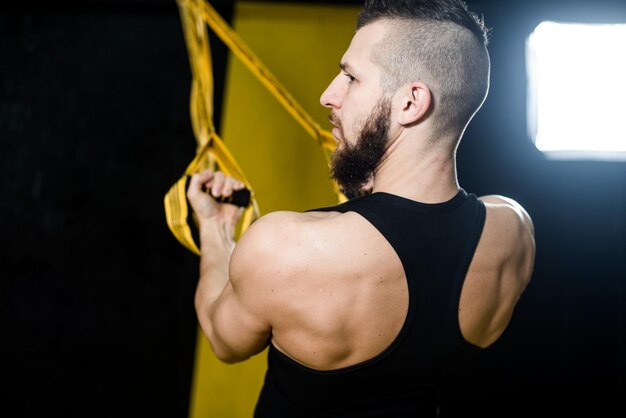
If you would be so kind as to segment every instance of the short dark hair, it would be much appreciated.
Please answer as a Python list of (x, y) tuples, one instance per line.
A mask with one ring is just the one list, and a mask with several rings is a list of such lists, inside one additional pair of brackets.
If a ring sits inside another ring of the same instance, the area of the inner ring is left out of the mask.
[(365, 0), (364, 4), (360, 11), (357, 22), (357, 30), (369, 23), (382, 18), (402, 18), (407, 19), (430, 20), (453, 23), (466, 28), (483, 40), (485, 47), (488, 43), (488, 30), (485, 26), (483, 17), (479, 18), (475, 13), (470, 11), (464, 1), (458, 0)]
[(387, 92), (393, 91), (403, 84), (415, 81), (422, 81), (430, 88), (433, 99), (432, 115), (436, 129), (447, 134), (454, 133), (460, 136), (469, 122), (482, 105), (487, 95), (489, 84), (490, 61), (487, 49), (488, 41), (488, 31), (484, 24), (484, 20), (469, 10), (463, 0), (365, 0), (357, 21), (357, 30), (371, 23), (382, 20), (392, 21), (379, 48), (372, 48), (372, 59), (383, 69), (381, 82)]

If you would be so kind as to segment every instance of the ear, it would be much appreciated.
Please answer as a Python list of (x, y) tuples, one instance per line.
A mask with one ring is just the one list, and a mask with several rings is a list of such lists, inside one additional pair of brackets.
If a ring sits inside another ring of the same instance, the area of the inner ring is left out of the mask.
[(401, 109), (399, 120), (400, 125), (409, 125), (420, 121), (427, 113), (430, 108), (432, 100), (430, 89), (423, 82), (413, 82), (402, 87), (399, 92)]

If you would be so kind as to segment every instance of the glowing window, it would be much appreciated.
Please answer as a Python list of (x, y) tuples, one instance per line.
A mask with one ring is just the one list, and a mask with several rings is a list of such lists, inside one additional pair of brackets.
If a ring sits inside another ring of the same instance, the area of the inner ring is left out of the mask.
[(626, 24), (571, 24), (542, 22), (527, 39), (528, 111), (529, 133), (538, 149), (555, 158), (590, 158), (626, 160)]

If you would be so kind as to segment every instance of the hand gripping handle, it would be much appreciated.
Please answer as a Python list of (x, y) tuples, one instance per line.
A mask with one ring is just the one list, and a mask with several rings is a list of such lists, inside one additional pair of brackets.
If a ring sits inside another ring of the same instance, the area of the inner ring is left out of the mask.
[[(249, 206), (251, 201), (251, 192), (246, 188), (241, 189), (233, 191), (232, 195), (227, 197), (225, 196), (213, 197), (217, 202), (221, 203), (225, 203), (232, 204), (236, 206), (245, 208)], [(206, 193), (210, 195), (210, 189), (207, 189), (203, 186), (202, 190)]]

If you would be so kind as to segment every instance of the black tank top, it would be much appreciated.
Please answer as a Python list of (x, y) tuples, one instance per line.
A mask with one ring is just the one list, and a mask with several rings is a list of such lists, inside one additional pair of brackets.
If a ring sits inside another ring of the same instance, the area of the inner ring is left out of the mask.
[(314, 211), (356, 212), (372, 224), (391, 245), (400, 258), (407, 278), (409, 294), (408, 313), (400, 332), (388, 348), (370, 360), (349, 367), (327, 371), (320, 371), (309, 368), (289, 358), (270, 344), (268, 356), (268, 369), (255, 412), (255, 418), (346, 417), (367, 417), (398, 418), (435, 417), (440, 386), (453, 370), (481, 349), (463, 339), (458, 319), (458, 308), (462, 286), (482, 231), (485, 219), (485, 206), (476, 196), (461, 189), (455, 197), (444, 203), (426, 204), (382, 192), (356, 198), (337, 206), (318, 209)]

